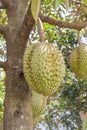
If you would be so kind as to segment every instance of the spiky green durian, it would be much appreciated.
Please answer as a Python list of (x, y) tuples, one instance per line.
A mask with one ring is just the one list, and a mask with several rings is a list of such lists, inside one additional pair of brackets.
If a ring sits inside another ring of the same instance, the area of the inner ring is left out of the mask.
[(45, 97), (41, 94), (36, 93), (38, 92), (32, 91), (32, 108), (33, 118), (34, 118), (38, 117), (44, 113), (46, 106), (46, 97)]
[(76, 74), (77, 77), (83, 79), (87, 79), (87, 45), (83, 44), (81, 44), (81, 45), (77, 47), (71, 52), (70, 59), (70, 66), (75, 74)]
[(42, 94), (46, 96), (51, 95), (54, 91), (55, 93), (56, 89), (60, 86), (62, 80), (65, 75), (65, 66), (63, 57), (61, 52), (58, 48), (58, 47), (51, 45), (53, 44), (40, 43), (39, 44), (33, 45), (28, 47), (25, 52), (24, 57), (24, 72), (25, 78), (27, 82), (30, 86), (30, 88), (31, 88), (37, 92)]
[(40, 120), (40, 116), (33, 118), (33, 125), (34, 127), (38, 124)]
[[(36, 46), (36, 44), (30, 44), (26, 49), (25, 53), (24, 54), (23, 67), (24, 75), (26, 80), (29, 86), (29, 81), (33, 81), (32, 80), (31, 67), (31, 58), (33, 54), (34, 49)], [(31, 83), (32, 82), (30, 82), (30, 83)]]

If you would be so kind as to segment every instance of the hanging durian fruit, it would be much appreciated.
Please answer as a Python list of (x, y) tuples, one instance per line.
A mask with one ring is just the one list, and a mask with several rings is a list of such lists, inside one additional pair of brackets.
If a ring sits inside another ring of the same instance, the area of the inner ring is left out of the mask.
[(41, 119), (40, 115), (41, 116), (44, 112), (46, 107), (46, 100), (47, 102), (46, 98), (47, 97), (45, 97), (41, 94), (39, 94), (34, 91), (32, 91), (32, 110), (33, 118), (33, 122), (34, 128)]
[(59, 48), (55, 46), (49, 43), (50, 44), (42, 43), (37, 43), (39, 44), (31, 45), (26, 49), (24, 56), (24, 60), (23, 65), (25, 78), (27, 82), (31, 89), (35, 90), (38, 93), (42, 94), (46, 96), (51, 95), (54, 91), (55, 93), (56, 89), (60, 86), (62, 80), (65, 75), (65, 65), (64, 60), (62, 54), (62, 52), (58, 49)]
[(48, 96), (55, 92), (56, 90), (60, 85), (62, 80), (65, 75), (65, 67), (64, 60), (62, 54), (62, 52), (55, 46), (49, 43), (49, 44), (44, 43), (43, 30), (42, 22), (41, 21), (39, 17), (37, 20), (39, 32), (40, 39), (41, 43), (35, 44), (36, 45), (33, 44), (26, 48), (28, 49), (25, 50), (24, 57), (23, 67), (25, 78), (26, 80), (31, 89), (35, 90), (36, 92), (45, 95), (43, 96)]
[(87, 45), (86, 44), (82, 44), (80, 45), (74, 49), (71, 53), (70, 58), (70, 66), (71, 68), (78, 78), (85, 79), (87, 79)]
[(38, 92), (32, 91), (32, 111), (33, 117), (34, 119), (38, 117), (40, 117), (40, 114), (41, 116), (44, 112), (46, 107), (46, 97), (45, 97), (41, 94), (36, 93)]

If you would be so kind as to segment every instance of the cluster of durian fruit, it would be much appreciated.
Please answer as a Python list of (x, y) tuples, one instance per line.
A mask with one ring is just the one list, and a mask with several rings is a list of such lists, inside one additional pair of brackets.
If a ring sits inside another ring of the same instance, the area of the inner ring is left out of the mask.
[(34, 127), (37, 124), (40, 119), (40, 115), (45, 111), (46, 105), (47, 96), (53, 95), (51, 94), (54, 93), (61, 84), (62, 81), (65, 75), (65, 64), (63, 56), (61, 50), (59, 50), (57, 46), (53, 46), (55, 45), (48, 43), (50, 44), (44, 43), (39, 43), (37, 44), (30, 44), (29, 47), (27, 47), (24, 54), (23, 67), (23, 68), (25, 79), (30, 88), (31, 88), (32, 92), (32, 105), (33, 121)]
[[(37, 124), (40, 119), (40, 115), (45, 111), (46, 103), (47, 96), (53, 95), (51, 94), (54, 93), (61, 84), (62, 81), (65, 75), (65, 64), (63, 56), (61, 50), (59, 50), (57, 46), (53, 46), (55, 45), (48, 43), (50, 44), (43, 43), (39, 43), (37, 44), (32, 44), (27, 47), (24, 54), (23, 67), (24, 75), (27, 83), (31, 89), (32, 91), (32, 102), (33, 118), (34, 126)], [(70, 66), (71, 68), (78, 78), (87, 79), (87, 45), (83, 44), (82, 44), (78, 46), (71, 52), (70, 57)]]

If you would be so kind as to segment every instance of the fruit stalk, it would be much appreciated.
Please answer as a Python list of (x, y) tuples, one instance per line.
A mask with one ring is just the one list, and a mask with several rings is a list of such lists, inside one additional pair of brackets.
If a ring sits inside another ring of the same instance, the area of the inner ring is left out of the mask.
[(41, 43), (44, 43), (44, 31), (42, 22), (40, 18), (38, 16), (37, 20), (38, 32), (39, 32), (40, 40)]
[(80, 30), (78, 30), (78, 44), (81, 45), (80, 33)]

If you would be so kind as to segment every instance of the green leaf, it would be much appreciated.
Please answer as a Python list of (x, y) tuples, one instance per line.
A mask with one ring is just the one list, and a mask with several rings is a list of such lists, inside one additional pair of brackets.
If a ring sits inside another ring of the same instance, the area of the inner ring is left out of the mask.
[(59, 7), (60, 3), (61, 5), (62, 0), (56, 0), (55, 2), (55, 6), (56, 8)]
[(62, 0), (62, 3), (64, 3), (68, 9), (69, 5), (69, 0)]
[(55, 2), (55, 6), (56, 8), (59, 7), (60, 4), (63, 3), (65, 4), (68, 9), (69, 5), (69, 0), (56, 0)]
[(41, 0), (31, 0), (31, 11), (34, 19), (37, 24), (37, 19), (40, 7)]

